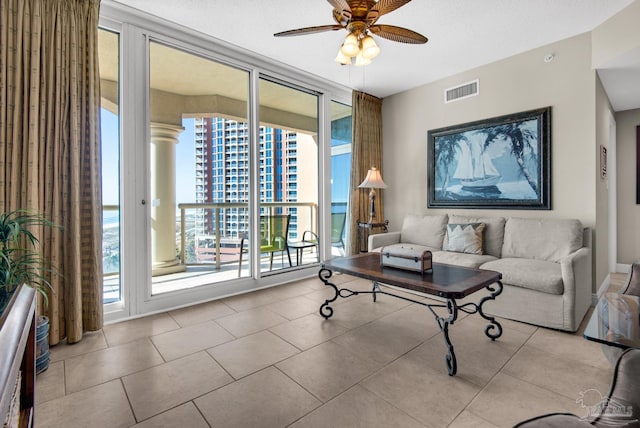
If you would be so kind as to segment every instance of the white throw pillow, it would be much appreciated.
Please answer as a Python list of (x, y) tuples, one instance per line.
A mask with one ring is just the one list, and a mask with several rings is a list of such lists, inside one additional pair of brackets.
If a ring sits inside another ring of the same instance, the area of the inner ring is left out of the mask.
[(444, 250), (472, 254), (483, 254), (483, 232), (485, 227), (485, 223), (468, 223), (464, 224), (447, 224), (447, 246)]
[(411, 244), (415, 244), (423, 246), (431, 247), (435, 249), (441, 249), (446, 232), (446, 225), (449, 217), (445, 214), (443, 215), (428, 215), (424, 216), (418, 215), (406, 215), (404, 219), (401, 231), (401, 242)]

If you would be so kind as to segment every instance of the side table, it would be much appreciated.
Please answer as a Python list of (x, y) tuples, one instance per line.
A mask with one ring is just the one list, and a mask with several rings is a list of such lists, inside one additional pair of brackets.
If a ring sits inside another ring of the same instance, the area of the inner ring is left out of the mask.
[(369, 235), (378, 230), (384, 233), (388, 232), (388, 226), (389, 220), (386, 220), (383, 222), (376, 223), (362, 222), (359, 220), (357, 221), (358, 227), (358, 248), (360, 253), (364, 253), (368, 252), (368, 239)]
[(617, 293), (604, 293), (599, 299), (595, 308), (583, 333), (584, 338), (603, 344), (602, 351), (611, 364), (615, 364), (623, 350), (629, 348), (640, 348), (640, 297), (636, 296)]

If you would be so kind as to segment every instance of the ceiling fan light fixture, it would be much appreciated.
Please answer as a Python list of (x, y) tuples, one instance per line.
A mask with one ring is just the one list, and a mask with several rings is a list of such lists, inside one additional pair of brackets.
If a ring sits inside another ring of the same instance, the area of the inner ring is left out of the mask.
[(351, 58), (357, 55), (360, 49), (359, 44), (357, 37), (353, 33), (349, 33), (346, 37), (344, 42), (341, 48), (341, 52), (347, 57)]
[(361, 42), (362, 48), (361, 50), (363, 58), (370, 60), (374, 58), (379, 55), (380, 49), (375, 42), (372, 36), (366, 35)]
[(284, 37), (340, 30), (346, 30), (347, 34), (335, 59), (338, 63), (346, 65), (354, 63), (359, 66), (370, 64), (371, 60), (379, 55), (381, 50), (371, 35), (392, 41), (411, 44), (423, 44), (428, 41), (427, 37), (407, 28), (377, 23), (379, 18), (407, 4), (413, 0), (326, 0), (333, 8), (332, 12), (334, 23), (327, 25), (320, 25), (294, 29), (275, 33), (274, 37)]
[(335, 61), (343, 65), (347, 65), (351, 64), (351, 58), (343, 54), (342, 49), (339, 49), (338, 52), (337, 57), (336, 55)]
[(362, 55), (362, 51), (361, 51), (357, 54), (355, 62), (355, 66), (363, 66), (367, 65), (371, 63), (371, 59), (366, 58)]

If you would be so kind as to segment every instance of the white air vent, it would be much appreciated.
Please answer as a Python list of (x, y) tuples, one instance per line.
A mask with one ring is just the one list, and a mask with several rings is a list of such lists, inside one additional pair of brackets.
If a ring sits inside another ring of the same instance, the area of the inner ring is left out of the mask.
[(444, 93), (444, 100), (445, 104), (448, 103), (478, 95), (479, 91), (479, 81), (477, 78), (476, 80), (469, 82), (463, 84), (452, 88), (446, 89)]

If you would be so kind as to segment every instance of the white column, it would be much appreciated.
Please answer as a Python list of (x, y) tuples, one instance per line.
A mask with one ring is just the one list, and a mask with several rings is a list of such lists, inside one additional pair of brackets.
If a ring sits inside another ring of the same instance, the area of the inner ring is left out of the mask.
[(176, 255), (176, 200), (175, 177), (176, 173), (175, 156), (175, 145), (179, 143), (178, 137), (184, 128), (178, 126), (152, 122), (150, 127), (151, 135), (150, 166), (151, 196), (151, 233), (152, 255), (152, 275), (155, 276), (185, 271), (186, 267), (182, 265)]

